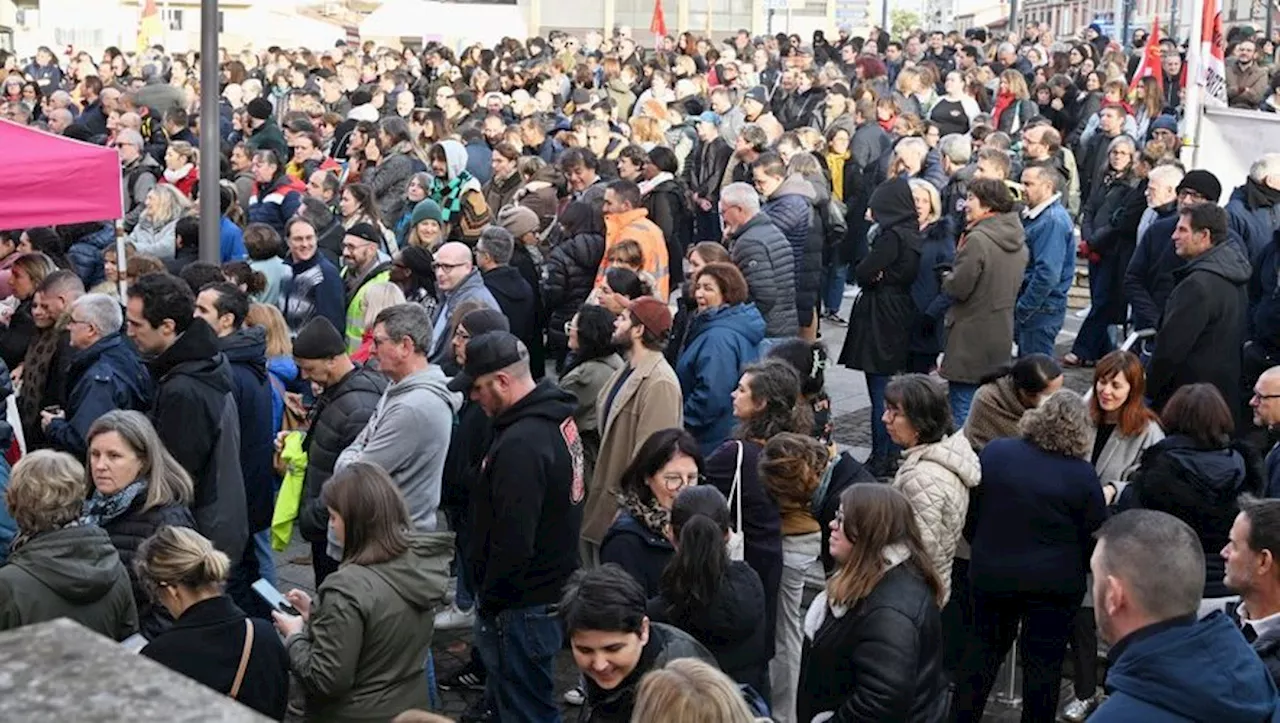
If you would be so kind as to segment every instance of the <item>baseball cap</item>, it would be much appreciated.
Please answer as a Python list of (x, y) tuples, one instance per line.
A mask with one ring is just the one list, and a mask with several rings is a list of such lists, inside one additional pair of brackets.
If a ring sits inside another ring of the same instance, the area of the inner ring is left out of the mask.
[(516, 336), (506, 331), (490, 331), (471, 338), (466, 344), (466, 362), (463, 368), (447, 385), (451, 391), (468, 394), (472, 388), (475, 380), (484, 375), (504, 369), (528, 357), (528, 350)]
[(712, 111), (705, 111), (697, 116), (697, 121), (700, 122), (718, 125), (720, 121), (720, 115)]
[(673, 321), (670, 309), (665, 303), (651, 296), (643, 296), (631, 302), (629, 310), (634, 317), (648, 330), (658, 335), (667, 333), (671, 330)]
[(355, 224), (345, 231), (345, 236), (353, 236), (374, 244), (378, 244), (382, 242), (382, 237), (374, 227), (368, 223), (361, 222)]

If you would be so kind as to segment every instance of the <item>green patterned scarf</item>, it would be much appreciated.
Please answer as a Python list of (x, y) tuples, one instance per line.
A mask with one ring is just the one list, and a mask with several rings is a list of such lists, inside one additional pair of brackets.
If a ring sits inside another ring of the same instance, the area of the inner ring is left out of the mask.
[(428, 192), (430, 197), (441, 207), (443, 223), (447, 224), (462, 212), (463, 196), (467, 186), (473, 179), (472, 175), (465, 168), (454, 178), (446, 182), (441, 182), (439, 178), (433, 177)]

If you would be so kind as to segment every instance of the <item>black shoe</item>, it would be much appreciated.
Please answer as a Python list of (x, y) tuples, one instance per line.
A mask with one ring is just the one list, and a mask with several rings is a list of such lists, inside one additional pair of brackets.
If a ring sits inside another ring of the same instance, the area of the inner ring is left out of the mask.
[(467, 710), (460, 716), (459, 723), (489, 723), (498, 720), (496, 712), (489, 708), (482, 697), (467, 708)]
[(469, 661), (465, 666), (438, 682), (440, 689), (448, 691), (463, 690), (484, 691), (487, 676), (484, 668)]
[(841, 317), (835, 311), (829, 311), (824, 314), (822, 318), (827, 321), (838, 326), (847, 326), (848, 322)]

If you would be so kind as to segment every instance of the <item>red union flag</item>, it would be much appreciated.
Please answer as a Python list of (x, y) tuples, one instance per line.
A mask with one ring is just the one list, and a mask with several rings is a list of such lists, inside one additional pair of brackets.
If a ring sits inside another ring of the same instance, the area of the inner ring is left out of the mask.
[(1217, 7), (1216, 0), (1204, 0), (1200, 44), (1201, 59), (1199, 76), (1196, 81), (1204, 88), (1204, 104), (1220, 107), (1226, 107), (1227, 101), (1225, 74), (1225, 43), (1222, 25), (1221, 13)]
[(657, 36), (662, 37), (667, 34), (667, 29), (665, 21), (665, 17), (662, 5), (662, 0), (655, 0), (653, 13), (649, 30)]
[(1153, 20), (1153, 25), (1144, 47), (1143, 55), (1134, 75), (1129, 88), (1131, 94), (1135, 91), (1142, 78), (1150, 76), (1155, 78), (1163, 94), (1162, 65), (1162, 59), (1160, 49), (1160, 30), (1158, 14)]

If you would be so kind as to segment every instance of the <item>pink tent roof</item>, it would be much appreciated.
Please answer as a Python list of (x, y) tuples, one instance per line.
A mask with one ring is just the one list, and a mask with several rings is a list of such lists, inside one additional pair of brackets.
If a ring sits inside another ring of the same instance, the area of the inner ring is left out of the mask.
[(116, 150), (55, 135), (0, 119), (0, 147), (3, 151), (3, 170), (0, 174), (0, 229), (12, 229), (120, 219), (123, 215), (120, 161)]

